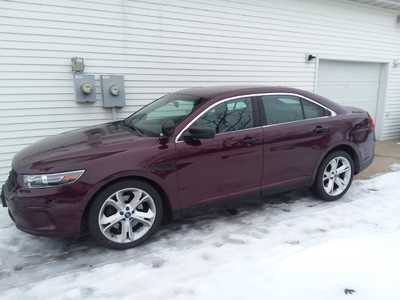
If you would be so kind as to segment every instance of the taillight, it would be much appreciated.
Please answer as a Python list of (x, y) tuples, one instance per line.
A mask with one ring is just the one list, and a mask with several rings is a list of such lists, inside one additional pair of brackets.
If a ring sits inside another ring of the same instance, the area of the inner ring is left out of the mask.
[(375, 129), (376, 123), (375, 125), (375, 120), (369, 115), (368, 114), (369, 122), (369, 123), (372, 129)]

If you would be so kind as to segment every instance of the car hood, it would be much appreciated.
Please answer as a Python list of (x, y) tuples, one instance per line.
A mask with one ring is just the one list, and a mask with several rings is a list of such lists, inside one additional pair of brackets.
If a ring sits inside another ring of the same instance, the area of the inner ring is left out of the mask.
[(83, 164), (89, 161), (121, 152), (131, 148), (133, 144), (138, 142), (144, 138), (137, 135), (135, 131), (124, 125), (122, 121), (118, 121), (66, 132), (43, 139), (23, 149), (14, 157), (12, 167), (17, 173), (54, 172), (72, 170), (77, 167), (81, 168)]

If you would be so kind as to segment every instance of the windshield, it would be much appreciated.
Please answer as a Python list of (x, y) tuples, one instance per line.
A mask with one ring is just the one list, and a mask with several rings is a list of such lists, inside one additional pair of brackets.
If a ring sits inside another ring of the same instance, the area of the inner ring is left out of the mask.
[(168, 94), (151, 103), (124, 120), (124, 123), (128, 126), (136, 130), (140, 135), (156, 137), (161, 135), (162, 130), (162, 123), (167, 122), (174, 128), (188, 116), (199, 104), (201, 99), (190, 95), (178, 94)]

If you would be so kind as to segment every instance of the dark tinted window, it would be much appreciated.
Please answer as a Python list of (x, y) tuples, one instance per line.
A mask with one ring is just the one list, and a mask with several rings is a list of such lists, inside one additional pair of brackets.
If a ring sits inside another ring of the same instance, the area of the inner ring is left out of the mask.
[(304, 119), (303, 114), (301, 101), (299, 97), (282, 95), (270, 95), (268, 96), (262, 96), (262, 100), (268, 124), (274, 124), (290, 122)]
[(316, 104), (309, 101), (303, 99), (302, 101), (303, 105), (304, 113), (306, 119), (321, 117), (330, 115), (329, 114), (329, 112), (327, 110), (320, 106)]
[(262, 100), (267, 120), (267, 124), (275, 124), (291, 122), (299, 120), (315, 118), (322, 117), (330, 115), (329, 111), (320, 106), (312, 102), (307, 100), (300, 97), (287, 95), (269, 95), (267, 96), (263, 96)]
[(226, 132), (239, 130), (253, 127), (254, 125), (252, 104), (250, 98), (241, 98), (221, 103), (209, 110), (195, 122), (192, 126), (206, 126), (215, 129), (216, 133)]

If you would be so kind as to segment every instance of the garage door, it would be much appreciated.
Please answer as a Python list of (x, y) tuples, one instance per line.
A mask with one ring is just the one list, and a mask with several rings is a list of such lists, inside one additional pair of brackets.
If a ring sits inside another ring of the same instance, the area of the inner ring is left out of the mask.
[(369, 112), (375, 119), (376, 115), (381, 69), (381, 64), (375, 63), (350, 62), (326, 60), (320, 60), (318, 78), (317, 93), (341, 104), (361, 108)]

